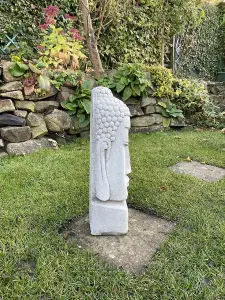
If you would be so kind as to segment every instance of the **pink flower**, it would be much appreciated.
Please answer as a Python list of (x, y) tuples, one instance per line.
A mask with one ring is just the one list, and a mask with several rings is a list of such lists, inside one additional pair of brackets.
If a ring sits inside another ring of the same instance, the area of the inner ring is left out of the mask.
[(57, 15), (59, 11), (59, 8), (56, 6), (48, 6), (48, 7), (43, 9), (44, 14), (48, 17), (53, 18), (55, 18)]
[(83, 40), (83, 36), (82, 38), (79, 34), (79, 31), (76, 29), (72, 29), (68, 30), (72, 33), (72, 37), (76, 40)]
[(46, 30), (49, 26), (48, 24), (41, 24), (37, 27), (42, 30)]
[(67, 19), (75, 20), (77, 18), (74, 16), (69, 15), (71, 14), (66, 14), (63, 16)]
[(45, 23), (49, 25), (54, 25), (56, 22), (53, 18), (49, 17), (45, 17)]
[(44, 49), (44, 46), (40, 45), (39, 44), (36, 48), (41, 51), (42, 50)]

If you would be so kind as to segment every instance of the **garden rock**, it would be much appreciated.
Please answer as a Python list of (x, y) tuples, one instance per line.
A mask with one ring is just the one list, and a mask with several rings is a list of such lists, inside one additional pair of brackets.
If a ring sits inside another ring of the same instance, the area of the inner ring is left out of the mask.
[(136, 117), (131, 119), (131, 125), (134, 127), (148, 127), (156, 123), (156, 118), (155, 120), (154, 116), (144, 116), (140, 117)]
[(3, 70), (3, 78), (4, 82), (11, 82), (16, 80), (20, 80), (20, 78), (16, 78), (10, 74), (9, 69), (13, 64), (13, 62), (9, 61), (1, 61), (1, 65)]
[(4, 147), (4, 143), (3, 139), (0, 139), (0, 146), (1, 148)]
[(149, 115), (155, 113), (156, 109), (155, 106), (149, 105), (150, 106), (146, 106), (145, 105), (144, 110), (145, 115)]
[(35, 103), (35, 112), (41, 113), (47, 111), (55, 109), (53, 108), (57, 108), (59, 107), (59, 103), (56, 101), (39, 101)]
[(48, 129), (47, 129), (43, 116), (40, 114), (30, 112), (27, 118), (27, 123), (31, 128), (32, 134), (32, 138), (39, 138), (43, 136), (47, 133), (48, 133)]
[(0, 152), (0, 158), (4, 158), (8, 156), (8, 153), (4, 152)]
[(26, 120), (25, 119), (11, 114), (4, 113), (0, 115), (0, 126), (24, 126), (26, 124)]
[(16, 143), (26, 141), (30, 139), (31, 137), (31, 128), (28, 126), (24, 126), (26, 127), (11, 127), (1, 128), (1, 137), (3, 138), (7, 141), (12, 143)]
[(66, 112), (55, 109), (54, 108), (53, 112), (48, 115), (44, 117), (48, 130), (49, 130), (53, 132), (61, 132), (70, 128), (71, 120), (69, 116)]
[(155, 118), (155, 122), (156, 124), (160, 124), (163, 123), (164, 119), (166, 121), (168, 118), (161, 116), (163, 115), (158, 114), (155, 114), (151, 115)]
[(41, 96), (35, 95), (31, 95), (25, 96), (25, 100), (26, 99), (33, 101), (37, 101), (53, 97), (57, 94), (58, 90), (53, 86), (51, 86), (51, 88), (49, 92), (45, 95)]
[(156, 105), (156, 101), (155, 98), (149, 97), (143, 97), (141, 103), (141, 107), (144, 107), (150, 105)]
[(76, 115), (74, 115), (70, 117), (71, 119), (71, 123), (70, 128), (68, 132), (69, 134), (73, 135), (78, 134), (85, 131), (89, 131), (90, 127), (90, 124), (88, 124), (88, 125), (84, 127), (80, 127), (79, 124), (78, 119)]
[(8, 99), (5, 99), (1, 100), (0, 98), (0, 113), (5, 112), (11, 112), (15, 110), (15, 107), (12, 100)]
[(141, 116), (145, 114), (144, 113), (141, 108), (140, 104), (129, 104), (125, 103), (127, 104), (131, 114), (131, 117), (137, 116)]
[(162, 125), (154, 125), (156, 124), (153, 125), (149, 127), (131, 127), (131, 128), (130, 132), (133, 133), (149, 133), (162, 130), (166, 130), (165, 129)]
[(19, 100), (23, 101), (24, 99), (23, 95), (21, 91), (10, 91), (12, 92), (8, 92), (0, 93), (0, 97), (13, 99), (18, 100)]
[(67, 100), (69, 96), (74, 94), (74, 90), (70, 88), (66, 87), (62, 87), (60, 92), (57, 95), (57, 101), (61, 102), (62, 101)]
[(185, 122), (185, 119), (180, 118), (176, 119), (172, 118), (171, 121), (170, 126), (173, 127), (185, 127), (187, 126)]
[(19, 109), (26, 110), (32, 112), (36, 111), (35, 110), (35, 103), (31, 101), (16, 101), (15, 104), (16, 108)]
[(12, 82), (6, 83), (1, 86), (0, 87), (0, 92), (6, 92), (17, 91), (22, 90), (23, 86), (21, 82), (19, 81), (14, 81)]
[(26, 110), (16, 110), (13, 112), (14, 114), (15, 115), (22, 118), (26, 118), (26, 117), (28, 113)]
[(7, 146), (7, 151), (10, 156), (19, 155), (25, 155), (33, 153), (45, 148), (50, 148), (57, 149), (57, 142), (51, 139), (43, 138), (39, 138), (41, 139), (33, 139), (20, 143), (9, 143)]

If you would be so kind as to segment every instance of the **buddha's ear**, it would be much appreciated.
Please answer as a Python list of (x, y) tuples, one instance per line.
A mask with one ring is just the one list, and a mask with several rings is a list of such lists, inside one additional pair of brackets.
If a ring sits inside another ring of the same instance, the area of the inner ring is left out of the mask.
[(95, 176), (96, 180), (95, 184), (96, 188), (96, 198), (102, 201), (106, 201), (110, 199), (110, 192), (106, 169), (106, 162), (111, 146), (111, 142), (106, 140), (101, 140), (97, 143), (96, 160), (96, 167)]

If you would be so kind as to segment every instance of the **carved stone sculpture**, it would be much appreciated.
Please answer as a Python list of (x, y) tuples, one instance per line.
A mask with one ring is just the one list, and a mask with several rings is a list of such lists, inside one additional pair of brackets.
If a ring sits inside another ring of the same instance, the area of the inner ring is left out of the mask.
[(128, 210), (126, 201), (128, 196), (128, 191), (129, 179), (127, 175), (131, 172), (128, 142), (128, 137), (130, 126), (130, 113), (128, 107), (120, 100), (114, 97), (111, 91), (107, 88), (101, 87), (97, 87), (92, 90), (91, 124), (90, 177), (90, 207), (89, 211), (91, 235), (115, 235), (126, 234), (128, 230)]

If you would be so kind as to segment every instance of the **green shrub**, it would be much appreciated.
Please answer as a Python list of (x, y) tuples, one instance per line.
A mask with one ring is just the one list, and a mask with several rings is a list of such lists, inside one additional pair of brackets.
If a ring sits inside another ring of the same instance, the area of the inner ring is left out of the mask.
[(174, 93), (173, 100), (177, 105), (179, 108), (183, 110), (185, 114), (190, 114), (196, 112), (197, 112), (202, 109), (204, 103), (209, 101), (209, 95), (205, 88), (204, 89), (204, 85), (197, 81), (185, 79), (174, 79), (173, 84)]
[(153, 96), (160, 98), (170, 98), (173, 96), (174, 92), (173, 85), (174, 77), (171, 71), (171, 70), (168, 69), (159, 65), (153, 65), (149, 66), (143, 66), (141, 69), (149, 74), (149, 80), (151, 81), (151, 85), (153, 88)]
[(112, 78), (103, 77), (98, 80), (98, 84), (101, 85), (108, 87), (118, 94), (122, 94), (122, 98), (124, 101), (128, 100), (131, 96), (136, 97), (140, 97), (146, 94), (147, 90), (150, 86), (150, 82), (147, 80), (146, 76), (143, 72), (140, 65), (136, 64), (124, 64), (124, 65), (120, 67), (116, 73), (114, 74)]

